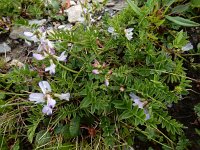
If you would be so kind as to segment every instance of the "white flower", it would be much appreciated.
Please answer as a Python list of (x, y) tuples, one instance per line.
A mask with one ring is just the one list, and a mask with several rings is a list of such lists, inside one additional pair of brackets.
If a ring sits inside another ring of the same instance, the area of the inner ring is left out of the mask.
[(45, 68), (45, 72), (49, 71), (50, 74), (55, 74), (55, 70), (56, 66), (53, 62), (54, 61), (50, 61), (51, 65), (50, 66)]
[(45, 101), (44, 97), (45, 99), (45, 95), (42, 93), (31, 93), (29, 96), (29, 100), (32, 101), (33, 101), (37, 104), (38, 103), (44, 103)]
[(105, 84), (108, 88), (109, 84), (109, 80), (107, 79), (105, 79)]
[(51, 92), (51, 88), (48, 82), (46, 81), (43, 81), (39, 82), (39, 85), (43, 93), (43, 94), (47, 94)]
[(129, 95), (134, 102), (133, 106), (134, 105), (135, 106), (139, 106), (137, 107), (143, 109), (144, 103), (140, 101), (140, 98), (133, 93), (130, 93)]
[(124, 30), (126, 38), (130, 41), (133, 37), (133, 31), (132, 33), (133, 29), (134, 28), (129, 28)]
[(188, 43), (180, 49), (184, 51), (188, 51), (192, 49), (193, 49), (193, 44), (192, 46), (191, 42)]
[(65, 51), (64, 50), (58, 58), (57, 56), (57, 60), (60, 61), (66, 61), (67, 57), (67, 55), (65, 55)]
[(62, 93), (60, 94), (55, 94), (53, 95), (57, 97), (61, 100), (65, 100), (69, 101), (70, 95), (70, 93)]
[(52, 108), (51, 108), (46, 105), (45, 104), (42, 110), (42, 112), (47, 115), (51, 115), (52, 113)]
[(43, 56), (43, 55), (35, 53), (33, 53), (33, 57), (38, 60), (42, 60), (46, 58)]
[(95, 69), (91, 71), (93, 72), (91, 73), (98, 75), (96, 74), (100, 74), (99, 70)]

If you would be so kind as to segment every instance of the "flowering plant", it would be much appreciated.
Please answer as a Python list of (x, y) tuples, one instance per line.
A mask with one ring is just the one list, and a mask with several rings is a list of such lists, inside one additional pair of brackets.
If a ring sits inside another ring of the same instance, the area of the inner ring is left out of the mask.
[[(77, 24), (69, 30), (54, 30), (50, 32), (47, 27), (40, 27), (30, 32), (24, 32), (26, 42), (31, 50), (27, 63), (24, 68), (12, 68), (5, 74), (0, 74), (0, 88), (4, 89), (3, 95), (0, 92), (0, 139), (3, 139), (1, 145), (14, 142), (15, 146), (24, 149), (30, 148), (37, 149), (81, 149), (132, 149), (136, 148), (143, 149), (187, 149), (188, 145), (188, 140), (185, 136), (184, 131), (186, 128), (177, 120), (172, 117), (170, 110), (187, 94), (190, 87), (191, 78), (187, 77), (186, 69), (184, 65), (185, 55), (192, 52), (195, 47), (189, 42), (188, 37), (183, 30), (179, 30), (180, 24), (188, 25), (196, 25), (194, 22), (186, 21), (180, 23), (181, 18), (171, 18), (166, 13), (171, 14), (170, 4), (158, 1), (138, 2), (144, 4), (139, 7), (131, 0), (126, 0), (130, 5), (114, 17), (110, 18), (105, 15), (101, 23), (93, 25), (94, 21), (93, 19), (86, 28), (86, 20)], [(52, 6), (55, 1), (51, 1)], [(86, 16), (88, 12), (84, 11)], [(20, 128), (12, 128), (16, 126)]]

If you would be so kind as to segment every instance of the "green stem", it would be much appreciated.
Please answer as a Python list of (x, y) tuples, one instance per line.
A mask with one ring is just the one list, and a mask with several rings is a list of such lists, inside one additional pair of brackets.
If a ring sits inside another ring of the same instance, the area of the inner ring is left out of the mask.
[(67, 67), (63, 65), (57, 61), (56, 62), (56, 63), (66, 70), (67, 70), (74, 73), (80, 73)]
[(12, 95), (19, 96), (28, 95), (26, 94), (20, 94), (9, 92), (0, 91), (0, 93), (7, 95)]

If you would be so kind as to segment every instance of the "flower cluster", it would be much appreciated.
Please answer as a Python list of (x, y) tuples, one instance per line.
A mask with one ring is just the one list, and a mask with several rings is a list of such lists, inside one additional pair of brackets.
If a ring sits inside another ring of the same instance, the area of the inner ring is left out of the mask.
[[(95, 59), (93, 64), (92, 65), (95, 69), (92, 70), (92, 73), (96, 75), (100, 74), (101, 73), (102, 73), (101, 69), (105, 69), (106, 65), (107, 67), (106, 63), (103, 63), (102, 65)], [(109, 70), (107, 74), (105, 76), (105, 81), (104, 82), (106, 86), (109, 86), (109, 80), (111, 73), (112, 75), (112, 70)]]
[(146, 103), (146, 101), (144, 102), (141, 101), (140, 97), (136, 96), (134, 93), (130, 93), (129, 95), (133, 101), (133, 103), (134, 101), (133, 106), (138, 106), (138, 108), (143, 109), (145, 114), (146, 114), (146, 120), (150, 119), (150, 115), (147, 109), (145, 108), (144, 107)]
[[(66, 56), (65, 51), (62, 52), (60, 56), (56, 56), (55, 53), (55, 51), (53, 43), (46, 38), (47, 31), (42, 27), (38, 30), (38, 35), (40, 36), (39, 40), (37, 37), (34, 33), (30, 32), (24, 32), (24, 34), (27, 38), (28, 40), (36, 42), (39, 42), (39, 46), (37, 50), (37, 53), (33, 53), (33, 57), (38, 60), (44, 60), (44, 59), (49, 57), (57, 59), (57, 61), (61, 61), (65, 62), (67, 59), (67, 54)], [(46, 68), (45, 69), (46, 73), (48, 70), (50, 74), (55, 74), (55, 70), (56, 66), (53, 61), (54, 60), (50, 59), (50, 66)]]
[[(43, 106), (42, 112), (47, 115), (51, 115), (52, 113), (52, 111), (55, 106), (56, 102), (52, 97), (52, 91), (50, 85), (47, 81), (43, 81), (39, 82), (39, 87), (41, 88), (42, 92), (43, 93), (31, 93), (29, 96), (29, 100), (35, 102), (36, 104), (39, 103), (45, 103), (44, 108)], [(54, 96), (59, 98), (61, 100), (65, 100), (69, 101), (70, 95), (70, 93), (63, 93), (61, 94), (54, 94)]]

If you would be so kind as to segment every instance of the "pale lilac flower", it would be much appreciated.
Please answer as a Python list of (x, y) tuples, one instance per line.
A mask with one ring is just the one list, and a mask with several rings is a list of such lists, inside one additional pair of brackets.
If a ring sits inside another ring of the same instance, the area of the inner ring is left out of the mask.
[(49, 71), (50, 74), (55, 74), (55, 70), (56, 66), (53, 62), (54, 61), (50, 61), (50, 66), (45, 68), (45, 72)]
[(49, 48), (53, 49), (54, 47), (53, 43), (47, 39), (46, 38), (46, 42)]
[(35, 53), (33, 53), (33, 57), (38, 60), (42, 60), (46, 58), (43, 56), (43, 55)]
[(67, 55), (65, 55), (65, 51), (64, 50), (58, 58), (57, 56), (57, 60), (60, 61), (66, 61), (67, 57)]
[(99, 70), (95, 69), (91, 71), (93, 72), (91, 73), (98, 75), (96, 74), (100, 74)]
[(116, 33), (114, 28), (113, 27), (109, 27), (107, 31), (112, 34), (112, 35), (116, 40), (117, 36), (117, 33)]
[(184, 51), (188, 51), (192, 49), (193, 49), (193, 44), (192, 46), (191, 42), (188, 43), (180, 49)]
[(35, 43), (39, 41), (39, 40), (36, 35), (33, 34), (35, 33), (29, 32), (24, 32), (24, 34), (27, 40), (35, 42)]
[(107, 79), (105, 79), (105, 84), (108, 88), (109, 84), (109, 80)]
[(52, 108), (51, 108), (46, 105), (45, 104), (42, 110), (42, 112), (47, 115), (51, 115), (52, 113)]
[(97, 68), (101, 67), (100, 63), (98, 63), (100, 62), (95, 59), (93, 64), (91, 65), (96, 68)]
[(62, 93), (60, 94), (55, 94), (53, 95), (57, 97), (61, 100), (65, 100), (69, 101), (70, 95), (70, 93)]
[(109, 27), (107, 31), (112, 34), (115, 33), (115, 29), (113, 27)]
[(36, 104), (39, 103), (44, 103), (45, 101), (45, 97), (43, 93), (31, 93), (29, 96), (29, 100), (35, 102)]
[(51, 88), (49, 83), (46, 81), (41, 81), (40, 80), (39, 85), (44, 95), (45, 94), (46, 94), (51, 92)]
[(126, 38), (130, 41), (133, 37), (133, 31), (132, 33), (133, 29), (134, 28), (129, 28), (124, 30)]
[[(50, 85), (47, 81), (40, 81), (39, 84), (40, 89), (41, 87), (42, 93), (31, 93), (29, 96), (29, 100), (34, 102), (37, 103), (45, 103), (46, 100), (46, 103), (43, 108), (42, 111), (43, 113), (47, 115), (51, 115), (53, 110), (52, 110), (55, 106), (56, 105), (56, 101), (52, 98), (50, 94), (52, 91)], [(70, 93), (64, 93), (60, 94), (55, 94), (53, 95), (61, 99), (62, 100), (69, 100), (70, 96)]]
[(135, 106), (139, 106), (137, 107), (143, 109), (144, 103), (140, 101), (140, 98), (133, 93), (130, 93), (129, 95), (134, 102), (133, 106), (134, 105)]

